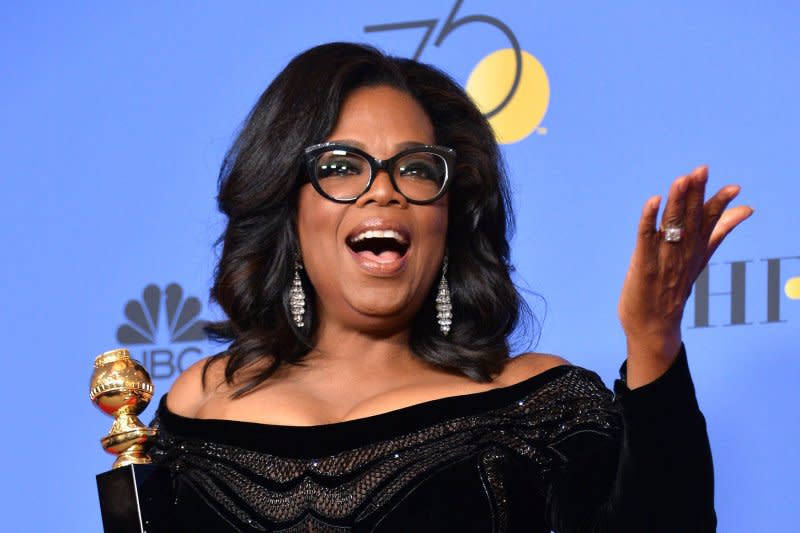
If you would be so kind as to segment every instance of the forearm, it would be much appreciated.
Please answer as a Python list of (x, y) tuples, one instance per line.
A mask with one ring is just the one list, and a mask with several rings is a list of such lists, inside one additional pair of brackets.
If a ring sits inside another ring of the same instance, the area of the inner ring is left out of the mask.
[(662, 376), (674, 363), (680, 351), (682, 342), (680, 331), (676, 333), (664, 334), (654, 334), (646, 337), (642, 336), (635, 337), (631, 336), (626, 336), (627, 364), (627, 387), (632, 390), (653, 382)]

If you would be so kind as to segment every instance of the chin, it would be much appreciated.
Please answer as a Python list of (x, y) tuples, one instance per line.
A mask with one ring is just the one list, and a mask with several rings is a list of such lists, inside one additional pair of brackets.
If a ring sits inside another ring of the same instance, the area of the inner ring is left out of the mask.
[(413, 297), (414, 291), (406, 291), (371, 289), (365, 289), (353, 298), (348, 298), (349, 307), (356, 312), (357, 316), (364, 317), (365, 323), (375, 325), (383, 323), (388, 326), (401, 320), (408, 328), (413, 318), (418, 311), (423, 301), (416, 302)]

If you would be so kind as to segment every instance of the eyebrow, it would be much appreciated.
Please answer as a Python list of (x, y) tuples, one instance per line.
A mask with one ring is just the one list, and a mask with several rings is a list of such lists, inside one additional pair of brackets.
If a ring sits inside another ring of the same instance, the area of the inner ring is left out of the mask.
[[(333, 139), (327, 142), (333, 143), (349, 145), (360, 149), (364, 151), (368, 151), (363, 143), (353, 139)], [(428, 143), (421, 142), (417, 141), (405, 141), (395, 145), (395, 147), (398, 152), (406, 149), (411, 148), (422, 146), (428, 146)]]

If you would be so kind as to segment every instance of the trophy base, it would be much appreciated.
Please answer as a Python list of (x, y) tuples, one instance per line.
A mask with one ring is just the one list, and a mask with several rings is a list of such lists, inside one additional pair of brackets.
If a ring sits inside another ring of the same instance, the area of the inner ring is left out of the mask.
[(159, 468), (151, 464), (130, 464), (97, 475), (96, 478), (104, 532), (111, 533), (155, 533), (167, 531), (165, 520), (169, 515), (162, 510), (167, 503), (164, 499), (168, 493), (165, 483), (168, 481)]

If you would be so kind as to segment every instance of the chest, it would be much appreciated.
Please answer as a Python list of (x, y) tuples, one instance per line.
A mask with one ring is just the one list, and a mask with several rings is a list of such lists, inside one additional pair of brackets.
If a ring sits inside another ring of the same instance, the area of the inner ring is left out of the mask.
[(229, 395), (223, 392), (216, 394), (200, 408), (195, 417), (207, 419), (234, 420), (272, 425), (299, 426), (311, 426), (344, 422), (371, 417), (442, 399), (483, 392), (496, 388), (493, 384), (477, 383), (470, 380), (454, 378), (438, 379), (409, 384), (360, 382), (326, 385), (317, 380), (313, 386), (290, 384), (278, 384), (239, 399), (232, 400)]

